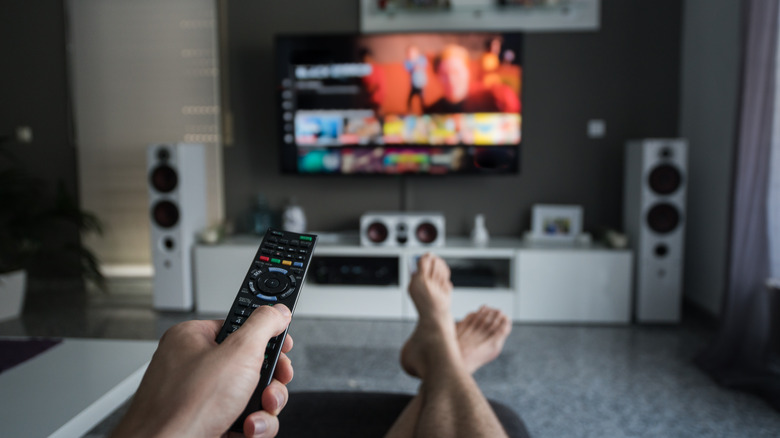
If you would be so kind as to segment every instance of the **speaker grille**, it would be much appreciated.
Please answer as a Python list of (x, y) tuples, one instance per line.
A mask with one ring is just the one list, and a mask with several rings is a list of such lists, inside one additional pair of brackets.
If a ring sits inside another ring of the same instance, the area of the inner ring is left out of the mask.
[(649, 228), (657, 233), (664, 234), (672, 231), (677, 228), (680, 222), (680, 214), (678, 209), (674, 205), (667, 203), (660, 203), (651, 208), (648, 212), (646, 219), (646, 221)]
[(164, 164), (156, 167), (152, 172), (150, 176), (150, 183), (153, 189), (162, 193), (170, 193), (178, 186), (178, 176), (175, 170), (169, 166)]
[(415, 231), (415, 235), (418, 241), (422, 243), (429, 244), (435, 241), (438, 236), (438, 232), (436, 226), (429, 222), (423, 222), (418, 225)]
[(648, 183), (651, 190), (656, 193), (662, 195), (668, 195), (678, 190), (681, 185), (682, 179), (681, 173), (675, 166), (668, 164), (662, 164), (655, 167), (649, 174)]
[(163, 200), (165, 201), (160, 201), (155, 204), (152, 209), (152, 219), (155, 224), (163, 228), (171, 228), (177, 224), (180, 216), (178, 207), (171, 201)]
[(373, 222), (368, 226), (367, 231), (367, 235), (370, 241), (376, 243), (380, 243), (385, 241), (388, 237), (388, 228), (383, 223), (379, 222)]

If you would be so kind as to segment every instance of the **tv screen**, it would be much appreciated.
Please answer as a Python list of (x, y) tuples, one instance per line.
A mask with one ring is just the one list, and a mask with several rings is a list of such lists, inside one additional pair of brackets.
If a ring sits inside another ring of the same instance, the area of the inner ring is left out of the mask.
[(278, 124), (280, 132), (282, 170), (286, 173), (311, 174), (476, 174), (517, 173), (519, 168), (522, 118), (522, 35), (514, 33), (484, 33), (454, 33), (276, 36), (276, 48), (280, 110)]

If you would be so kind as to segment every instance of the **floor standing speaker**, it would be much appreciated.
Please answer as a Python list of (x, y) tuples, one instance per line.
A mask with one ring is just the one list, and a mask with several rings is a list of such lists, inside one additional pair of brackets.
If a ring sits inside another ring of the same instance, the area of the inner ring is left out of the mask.
[(687, 142), (682, 139), (645, 139), (628, 142), (626, 152), (624, 206), (624, 225), (630, 244), (635, 249), (634, 292), (634, 314), (636, 322), (663, 323), (680, 322), (681, 310), (684, 250), (685, 213), (687, 178)]
[(207, 226), (206, 151), (204, 144), (155, 144), (148, 147), (147, 160), (150, 214), (151, 224), (150, 230), (152, 257), (154, 270), (153, 289), (153, 304), (155, 309), (184, 311), (193, 309), (194, 305), (192, 262), (192, 249), (197, 233)]

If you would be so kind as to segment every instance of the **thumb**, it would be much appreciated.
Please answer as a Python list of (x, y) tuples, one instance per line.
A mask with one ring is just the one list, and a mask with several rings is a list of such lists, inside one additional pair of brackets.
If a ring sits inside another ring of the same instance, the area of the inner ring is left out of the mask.
[(254, 310), (244, 323), (239, 330), (228, 336), (222, 344), (226, 349), (242, 351), (242, 354), (249, 354), (258, 358), (262, 358), (265, 352), (266, 346), (270, 339), (283, 333), (291, 321), (291, 311), (284, 304), (277, 304), (273, 306), (261, 306)]

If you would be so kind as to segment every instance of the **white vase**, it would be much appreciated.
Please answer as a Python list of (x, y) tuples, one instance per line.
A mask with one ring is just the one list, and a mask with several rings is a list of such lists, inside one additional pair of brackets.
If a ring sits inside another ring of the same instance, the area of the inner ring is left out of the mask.
[(7, 273), (0, 274), (0, 321), (19, 317), (21, 313), (23, 305), (26, 286), (26, 271), (22, 270), (18, 270)]

